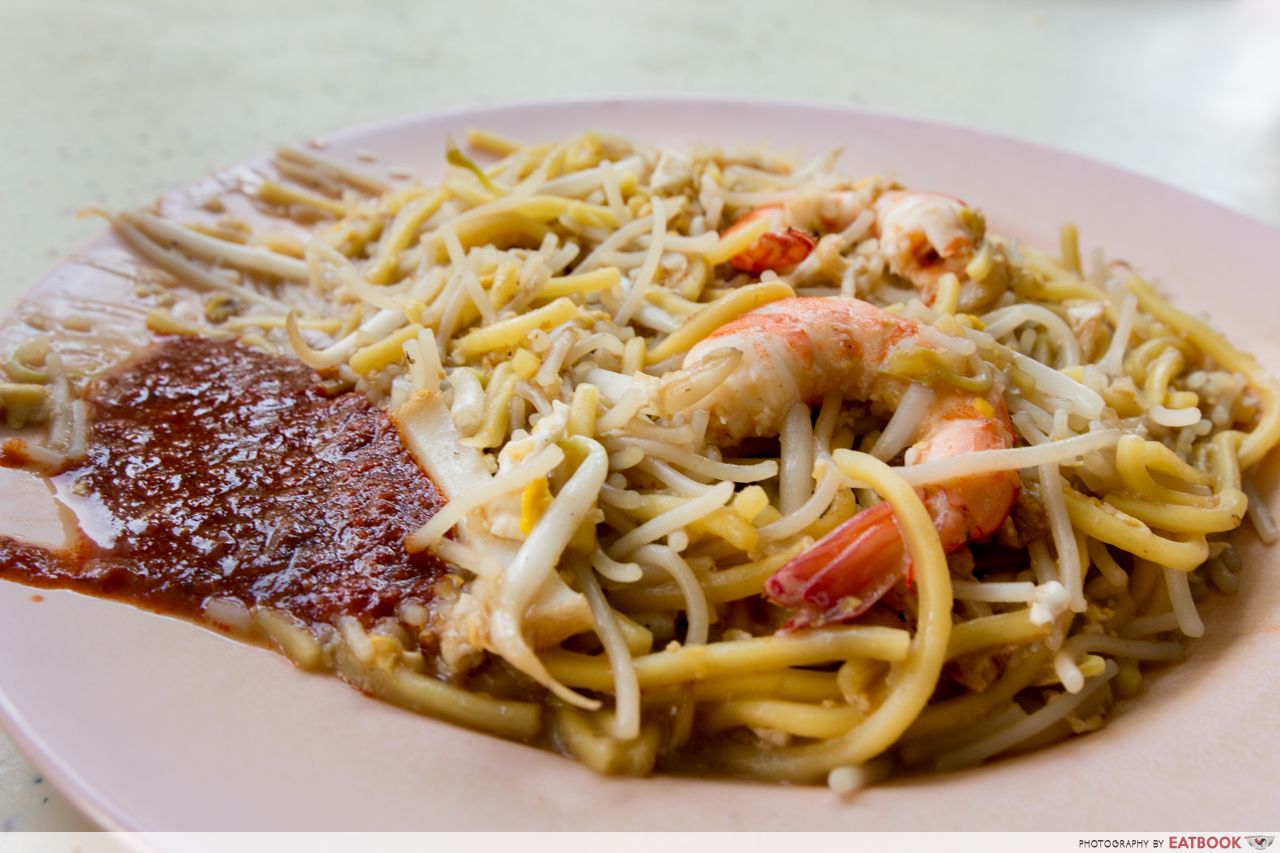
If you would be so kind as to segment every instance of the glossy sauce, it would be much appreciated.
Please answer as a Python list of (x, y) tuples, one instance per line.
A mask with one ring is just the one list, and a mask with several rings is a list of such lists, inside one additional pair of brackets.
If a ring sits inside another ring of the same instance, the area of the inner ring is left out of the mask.
[(164, 341), (93, 386), (86, 396), (91, 408), (90, 456), (83, 465), (56, 478), (60, 493), (76, 511), (86, 537), (67, 551), (53, 551), (9, 537), (0, 537), (0, 577), (30, 585), (63, 588), (124, 601), (174, 615), (199, 618), (207, 598), (235, 598), (248, 607), (271, 605), (312, 623), (332, 623), (339, 615), (354, 615), (367, 626), (394, 613), (401, 601), (427, 602), (442, 568), (431, 556), (407, 554), (403, 538), (430, 518), (445, 501), (405, 449), (391, 420), (359, 394), (327, 395), (317, 374), (293, 360), (269, 355), (232, 343), (182, 337)]

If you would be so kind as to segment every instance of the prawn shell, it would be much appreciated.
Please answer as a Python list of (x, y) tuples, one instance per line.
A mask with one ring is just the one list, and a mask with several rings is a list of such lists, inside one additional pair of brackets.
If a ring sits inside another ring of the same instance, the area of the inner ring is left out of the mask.
[[(895, 406), (911, 382), (886, 373), (895, 353), (913, 345), (941, 351), (940, 331), (848, 297), (795, 297), (770, 303), (726, 323), (687, 352), (686, 369), (721, 347), (737, 350), (743, 357), (717, 388), (694, 405), (709, 412), (708, 434), (728, 445), (750, 436), (776, 435), (784, 412), (797, 401), (812, 405), (834, 391), (847, 400), (876, 400)], [(766, 583), (765, 592), (775, 603), (798, 610), (787, 630), (856, 618), (911, 572), (901, 533), (888, 503), (863, 510), (779, 570)], [(935, 380), (933, 403), (913, 431), (918, 462), (1013, 446), (1015, 435), (1000, 388), (994, 383), (981, 390)], [(946, 552), (993, 533), (1007, 516), (1021, 486), (1017, 472), (1006, 471), (961, 478), (925, 487), (921, 492)]]
[(783, 629), (788, 631), (823, 623), (845, 621), (861, 615), (907, 574), (903, 539), (890, 505), (886, 501), (860, 512), (778, 570), (765, 584), (765, 595), (780, 605), (798, 608), (799, 612)]
[(748, 249), (729, 259), (729, 264), (736, 269), (754, 275), (759, 275), (769, 270), (779, 273), (787, 271), (805, 260), (816, 246), (816, 238), (803, 231), (792, 227), (781, 231), (769, 231), (757, 238)]

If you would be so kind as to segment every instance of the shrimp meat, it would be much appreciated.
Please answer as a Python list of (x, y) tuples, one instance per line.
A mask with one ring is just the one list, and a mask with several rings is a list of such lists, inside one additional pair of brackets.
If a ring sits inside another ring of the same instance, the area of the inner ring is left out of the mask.
[[(929, 382), (935, 393), (935, 404), (915, 429), (914, 461), (925, 462), (968, 452), (1011, 447), (1015, 436), (994, 371), (984, 367), (981, 376), (968, 376), (972, 363), (946, 347), (943, 332), (852, 298), (789, 298), (769, 304), (727, 323), (689, 351), (683, 364), (694, 369), (710, 357), (736, 350), (743, 354), (716, 388), (684, 411), (709, 410), (708, 438), (728, 446), (748, 436), (776, 435), (788, 406), (798, 401), (813, 405), (835, 390), (847, 400), (877, 401), (895, 408), (912, 381)], [(777, 603), (798, 609), (788, 628), (852, 619), (864, 612), (900, 580), (910, 575), (901, 535), (888, 505), (878, 504), (858, 514), (783, 567), (767, 582), (766, 593)], [(992, 534), (1008, 515), (1020, 486), (1016, 471), (969, 477), (927, 488), (921, 492), (947, 551)]]

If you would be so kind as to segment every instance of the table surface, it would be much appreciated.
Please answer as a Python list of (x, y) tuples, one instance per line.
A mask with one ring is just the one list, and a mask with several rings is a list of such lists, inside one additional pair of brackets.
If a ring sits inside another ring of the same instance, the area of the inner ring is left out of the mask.
[[(780, 98), (858, 105), (959, 123), (1052, 145), (1137, 171), (1280, 226), (1280, 0), (1042, 0), (915, 0), (891, 4), (795, 0), (782, 6), (757, 0), (650, 0), (643, 4), (603, 4), (586, 0), (488, 0), (451, 4), (393, 0), (356, 4), (325, 0), (222, 0), (217, 4), (163, 3), (152, 0), (2, 0), (0, 18), (0, 305), (9, 305), (54, 263), (103, 226), (75, 215), (85, 205), (131, 206), (274, 146), (363, 122), (447, 107), (574, 94), (683, 93)], [(81, 830), (93, 826), (0, 734), (0, 829)]]

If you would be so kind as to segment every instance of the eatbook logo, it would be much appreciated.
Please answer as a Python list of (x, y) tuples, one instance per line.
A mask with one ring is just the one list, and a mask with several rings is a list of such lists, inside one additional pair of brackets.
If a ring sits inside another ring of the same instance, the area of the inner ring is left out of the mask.
[(1254, 836), (1247, 839), (1248, 844), (1253, 848), (1257, 850), (1264, 850), (1270, 847), (1274, 840), (1275, 836)]

